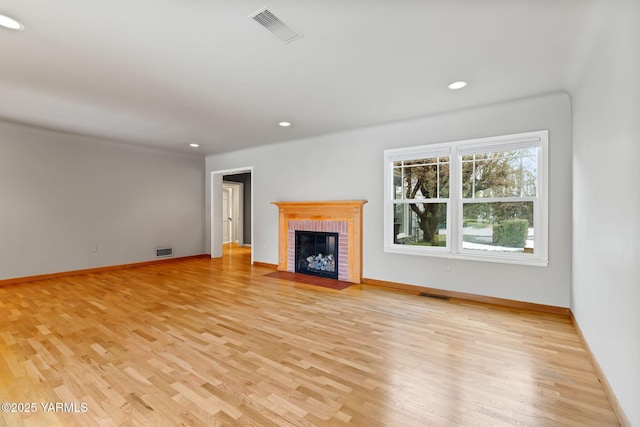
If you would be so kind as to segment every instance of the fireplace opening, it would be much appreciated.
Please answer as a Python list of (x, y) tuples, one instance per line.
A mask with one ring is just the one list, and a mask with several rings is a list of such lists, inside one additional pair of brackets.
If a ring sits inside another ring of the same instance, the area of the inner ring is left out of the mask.
[(338, 233), (324, 232), (305, 231), (295, 230), (295, 272), (338, 279)]

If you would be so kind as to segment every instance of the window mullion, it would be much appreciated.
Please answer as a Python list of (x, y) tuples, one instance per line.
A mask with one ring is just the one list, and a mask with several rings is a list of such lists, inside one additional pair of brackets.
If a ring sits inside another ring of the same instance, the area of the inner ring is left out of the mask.
[(449, 198), (450, 202), (448, 205), (448, 229), (450, 245), (450, 251), (455, 254), (459, 252), (459, 245), (460, 247), (459, 237), (461, 234), (460, 224), (462, 223), (461, 218), (461, 205), (460, 201), (462, 194), (462, 172), (461, 159), (456, 146), (451, 147), (450, 162), (450, 167)]
[[(475, 197), (475, 193), (476, 173), (476, 154), (473, 154), (472, 165), (472, 172), (471, 176), (472, 184), (472, 188), (471, 195), (473, 199)], [(462, 184), (462, 177), (460, 177), (460, 180)]]
[(440, 196), (440, 159), (438, 156), (437, 161), (437, 173), (436, 175), (437, 183), (436, 187), (437, 191), (437, 197), (439, 200)]

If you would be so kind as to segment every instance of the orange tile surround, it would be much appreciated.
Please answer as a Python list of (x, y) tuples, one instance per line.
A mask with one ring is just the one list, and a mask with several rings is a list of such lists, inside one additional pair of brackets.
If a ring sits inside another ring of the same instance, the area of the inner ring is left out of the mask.
[(289, 220), (334, 221), (346, 221), (348, 225), (348, 239), (349, 243), (348, 258), (348, 270), (347, 281), (354, 283), (362, 283), (362, 251), (363, 206), (368, 202), (365, 200), (346, 200), (340, 201), (287, 202), (271, 202), (279, 208), (279, 236), (278, 271), (288, 271), (288, 224)]

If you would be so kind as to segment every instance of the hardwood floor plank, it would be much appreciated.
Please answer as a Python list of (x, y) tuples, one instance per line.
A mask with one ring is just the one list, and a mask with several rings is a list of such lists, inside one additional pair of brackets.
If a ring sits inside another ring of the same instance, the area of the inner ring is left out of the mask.
[[(272, 269), (265, 265), (250, 266), (250, 249), (234, 247), (221, 259), (194, 258), (176, 262), (0, 286), (0, 402), (37, 403), (36, 413), (0, 412), (0, 426), (336, 426), (513, 426), (614, 426), (619, 425), (577, 332), (568, 316), (456, 299), (442, 300), (421, 297), (408, 292), (358, 284), (341, 291), (264, 276)], [(86, 404), (86, 411), (45, 411), (41, 404)]]

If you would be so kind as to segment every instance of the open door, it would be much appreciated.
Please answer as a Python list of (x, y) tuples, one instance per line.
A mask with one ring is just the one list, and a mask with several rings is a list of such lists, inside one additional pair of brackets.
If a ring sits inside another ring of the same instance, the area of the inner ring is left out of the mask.
[(244, 217), (243, 213), (244, 207), (244, 187), (243, 183), (230, 181), (226, 181), (226, 176), (223, 181), (222, 202), (222, 221), (223, 243), (236, 242), (240, 245), (244, 245)]
[(233, 241), (235, 236), (233, 236), (232, 223), (232, 215), (233, 217), (232, 207), (233, 189), (228, 186), (227, 184), (223, 184), (222, 199), (222, 207), (223, 211), (222, 216), (222, 225), (223, 243), (228, 243)]

